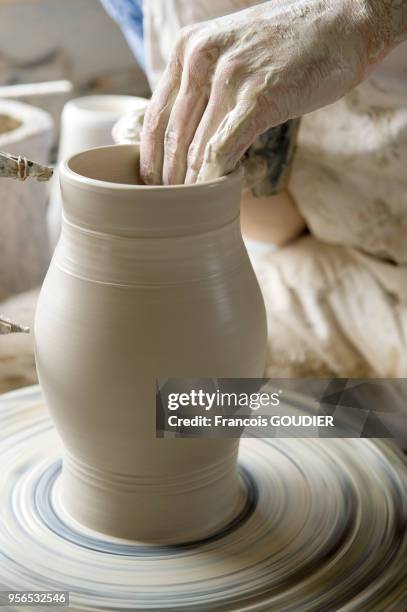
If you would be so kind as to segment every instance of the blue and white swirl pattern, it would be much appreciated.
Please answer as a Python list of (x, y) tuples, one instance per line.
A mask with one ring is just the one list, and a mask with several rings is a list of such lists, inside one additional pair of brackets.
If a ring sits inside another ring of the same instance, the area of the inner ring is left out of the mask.
[(348, 612), (400, 612), (407, 609), (407, 467), (404, 457), (385, 443), (364, 439), (243, 439), (241, 445), (240, 463), (249, 491), (248, 503), (242, 514), (224, 532), (204, 541), (182, 546), (155, 546), (105, 537), (75, 524), (65, 513), (60, 501), (58, 481), (62, 448), (43, 403), (38, 386), (0, 397), (0, 496), (0, 583), (6, 589), (69, 590), (71, 610), (247, 611), (306, 612), (342, 610)]

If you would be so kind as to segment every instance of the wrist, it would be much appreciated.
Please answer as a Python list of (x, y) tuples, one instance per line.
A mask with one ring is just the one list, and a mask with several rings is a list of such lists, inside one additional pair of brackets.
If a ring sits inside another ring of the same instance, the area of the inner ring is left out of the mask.
[(346, 10), (351, 17), (355, 22), (361, 38), (365, 43), (365, 48), (367, 64), (367, 68), (375, 64), (379, 61), (396, 46), (407, 38), (407, 1), (393, 0), (346, 0), (347, 5)]

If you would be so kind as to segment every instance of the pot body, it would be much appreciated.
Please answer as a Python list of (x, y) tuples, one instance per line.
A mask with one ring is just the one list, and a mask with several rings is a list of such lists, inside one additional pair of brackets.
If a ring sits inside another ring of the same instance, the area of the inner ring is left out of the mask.
[[(241, 237), (239, 223), (240, 173), (199, 186), (157, 187), (124, 184), (135, 174), (137, 149), (130, 145), (94, 149), (78, 155), (61, 167), (61, 181), (64, 211), (62, 233), (39, 298), (35, 327), (37, 367), (44, 394), (65, 448), (61, 485), (62, 505), (75, 520), (96, 530), (121, 537), (154, 542), (184, 542), (206, 537), (231, 521), (245, 504), (245, 491), (237, 470), (238, 439), (155, 439), (155, 391), (157, 378), (263, 377), (266, 346), (266, 327), (263, 301)], [(100, 182), (99, 177), (118, 182)]]

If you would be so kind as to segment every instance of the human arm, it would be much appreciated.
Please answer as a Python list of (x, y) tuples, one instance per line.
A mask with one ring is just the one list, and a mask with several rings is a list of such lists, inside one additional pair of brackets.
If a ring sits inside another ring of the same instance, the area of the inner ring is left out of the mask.
[(162, 79), (154, 92), (144, 120), (141, 142), (141, 173), (146, 183), (191, 183), (215, 178), (232, 170), (258, 135), (291, 118), (300, 116), (337, 100), (364, 78), (372, 67), (407, 35), (407, 0), (272, 0), (240, 12), (185, 28), (181, 31)]

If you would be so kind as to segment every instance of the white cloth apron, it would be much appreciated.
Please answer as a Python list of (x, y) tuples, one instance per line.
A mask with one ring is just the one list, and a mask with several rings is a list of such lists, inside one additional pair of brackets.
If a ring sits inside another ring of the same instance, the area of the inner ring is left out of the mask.
[[(372, 74), (370, 78), (338, 102), (303, 118), (290, 186), (312, 235), (298, 240), (279, 251), (267, 254), (251, 251), (251, 257), (262, 287), (268, 313), (270, 348), (267, 373), (271, 376), (363, 376), (406, 377), (407, 370), (407, 42), (396, 49)], [(164, 68), (179, 29), (184, 26), (246, 8), (260, 2), (253, 0), (145, 0), (145, 45), (148, 76), (151, 86), (155, 86)]]

